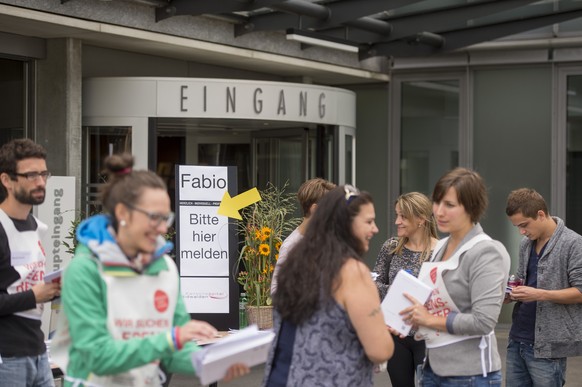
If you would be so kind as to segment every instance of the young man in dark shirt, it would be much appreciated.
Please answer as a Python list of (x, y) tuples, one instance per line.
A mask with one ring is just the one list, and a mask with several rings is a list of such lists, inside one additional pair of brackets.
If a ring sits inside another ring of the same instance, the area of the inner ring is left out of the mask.
[(0, 384), (8, 386), (18, 386), (53, 387), (54, 383), (41, 328), (41, 316), (44, 304), (60, 294), (60, 285), (55, 283), (44, 284), (45, 253), (41, 243), (41, 233), (46, 230), (46, 226), (31, 214), (32, 206), (44, 203), (46, 182), (50, 175), (46, 166), (46, 152), (44, 148), (28, 139), (16, 139), (0, 147), (0, 353)]
[(506, 213), (512, 223), (524, 237), (520, 244), (517, 276), (524, 280), (524, 285), (515, 287), (509, 295), (508, 300), (517, 301), (513, 313), (513, 322), (509, 336), (506, 364), (506, 386), (511, 387), (526, 387), (531, 386), (560, 387), (565, 384), (567, 356), (582, 356), (582, 332), (579, 328), (579, 323), (582, 319), (582, 236), (567, 228), (560, 218), (550, 216), (545, 201), (542, 196), (533, 189), (523, 188), (511, 192), (507, 201)]

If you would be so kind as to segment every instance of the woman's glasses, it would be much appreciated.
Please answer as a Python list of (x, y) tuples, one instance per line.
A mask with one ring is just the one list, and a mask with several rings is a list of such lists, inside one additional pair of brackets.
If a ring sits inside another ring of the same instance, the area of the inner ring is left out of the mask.
[(346, 203), (349, 204), (353, 198), (354, 198), (360, 195), (360, 191), (355, 187), (351, 185), (348, 184), (344, 186), (345, 196)]
[(174, 220), (174, 214), (175, 213), (171, 212), (167, 215), (162, 215), (164, 214), (150, 212), (140, 208), (134, 206), (127, 203), (122, 203), (129, 208), (136, 211), (141, 213), (147, 216), (149, 220), (150, 226), (157, 227), (164, 222), (167, 227), (171, 226)]

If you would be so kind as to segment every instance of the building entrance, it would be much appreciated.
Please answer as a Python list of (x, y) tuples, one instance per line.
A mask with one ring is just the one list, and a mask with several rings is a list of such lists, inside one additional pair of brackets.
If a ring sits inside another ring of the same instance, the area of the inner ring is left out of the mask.
[(355, 184), (355, 95), (347, 90), (311, 85), (255, 81), (159, 78), (94, 78), (84, 81), (84, 159), (86, 163), (83, 176), (84, 208), (88, 213), (97, 211), (96, 194), (98, 185), (102, 182), (99, 173), (104, 157), (114, 152), (130, 151), (136, 159), (136, 168), (147, 168), (155, 171), (166, 180), (173, 200), (175, 164), (237, 166), (238, 191), (243, 192), (251, 187), (264, 188), (268, 182), (280, 187), (288, 184), (288, 192), (295, 192), (304, 180), (314, 177), (322, 177), (340, 184), (347, 182)]

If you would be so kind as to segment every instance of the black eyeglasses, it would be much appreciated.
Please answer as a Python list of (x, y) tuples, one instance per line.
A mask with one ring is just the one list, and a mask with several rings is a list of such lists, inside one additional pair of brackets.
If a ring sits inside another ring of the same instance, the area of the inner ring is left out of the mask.
[(16, 181), (16, 177), (21, 177), (25, 178), (29, 181), (35, 181), (40, 177), (45, 181), (49, 179), (51, 176), (51, 172), (49, 171), (43, 171), (39, 172), (33, 171), (35, 172), (15, 173), (11, 174)]
[(163, 221), (167, 227), (171, 226), (174, 220), (174, 214), (175, 213), (171, 212), (167, 215), (157, 213), (153, 213), (140, 208), (134, 206), (124, 202), (123, 204), (129, 208), (136, 211), (141, 213), (147, 216), (152, 227), (158, 227)]
[(351, 185), (348, 184), (344, 186), (345, 196), (346, 203), (349, 204), (353, 198), (358, 196), (360, 195), (360, 191), (355, 187)]

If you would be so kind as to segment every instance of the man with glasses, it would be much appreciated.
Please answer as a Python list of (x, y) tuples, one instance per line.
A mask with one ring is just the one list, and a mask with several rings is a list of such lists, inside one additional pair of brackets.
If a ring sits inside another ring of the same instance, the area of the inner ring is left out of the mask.
[(45, 267), (45, 252), (42, 246), (40, 234), (48, 228), (31, 214), (32, 206), (43, 203), (45, 198), (46, 182), (51, 175), (46, 166), (46, 150), (41, 146), (28, 139), (16, 139), (0, 147), (0, 333), (0, 384), (8, 386), (54, 386), (51, 370), (41, 329), (41, 316), (44, 304), (60, 294), (60, 285), (56, 283), (45, 284), (43, 280)]

